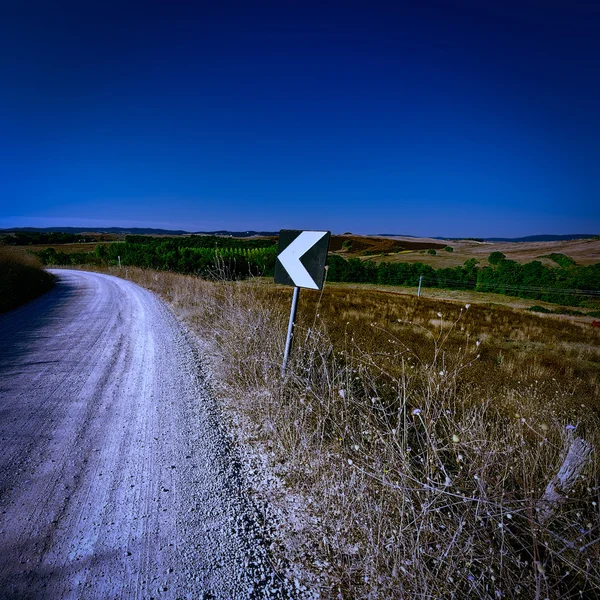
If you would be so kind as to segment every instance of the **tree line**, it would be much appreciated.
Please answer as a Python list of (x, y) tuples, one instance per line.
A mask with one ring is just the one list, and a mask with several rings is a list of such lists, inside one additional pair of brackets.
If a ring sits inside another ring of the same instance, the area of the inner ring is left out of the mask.
[(1, 240), (3, 244), (21, 246), (32, 245), (53, 244), (57, 245), (82, 242), (98, 241), (93, 236), (84, 236), (80, 234), (75, 234), (60, 232), (26, 232), (16, 232), (2, 236)]
[(462, 266), (435, 269), (431, 266), (423, 263), (397, 263), (365, 261), (355, 258), (346, 260), (336, 255), (329, 257), (328, 280), (338, 282), (357, 282), (401, 286), (418, 286), (420, 279), (425, 286), (449, 289), (471, 289), (483, 292), (490, 292), (575, 306), (594, 308), (600, 307), (600, 263), (588, 266), (578, 266), (566, 255), (552, 255), (558, 267), (548, 267), (537, 261), (521, 264), (507, 258), (500, 251), (489, 255), (489, 266), (481, 267), (475, 258), (468, 259)]
[[(356, 258), (345, 259), (337, 255), (330, 255), (328, 259), (328, 280), (334, 282), (367, 283), (400, 286), (418, 286), (421, 279), (423, 286), (450, 289), (470, 289), (483, 292), (491, 292), (587, 308), (600, 308), (600, 263), (588, 266), (577, 265), (570, 257), (556, 253), (548, 256), (558, 266), (549, 267), (536, 260), (524, 264), (508, 259), (500, 252), (492, 252), (488, 259), (489, 266), (481, 266), (475, 258), (468, 259), (462, 266), (435, 269), (424, 263), (378, 262)], [(245, 240), (218, 236), (195, 236), (171, 238), (131, 235), (122, 242), (98, 245), (93, 252), (66, 253), (49, 248), (37, 254), (44, 264), (65, 265), (83, 264), (114, 265), (120, 261), (121, 265), (172, 271), (206, 277), (213, 276), (235, 279), (251, 276), (273, 276), (277, 252), (277, 240), (273, 238)]]
[(66, 253), (49, 248), (37, 253), (43, 263), (63, 266), (87, 264), (94, 265), (114, 265), (119, 263), (124, 266), (134, 266), (159, 270), (166, 270), (201, 276), (217, 276), (229, 279), (234, 279), (252, 276), (273, 276), (277, 250), (277, 241), (272, 239), (242, 240), (213, 236), (195, 236), (176, 238), (159, 238), (148, 236), (133, 236), (126, 236), (125, 242), (97, 245), (93, 252), (82, 252)]
[(148, 247), (157, 247), (165, 249), (186, 248), (234, 248), (243, 249), (266, 248), (272, 248), (277, 246), (277, 240), (274, 238), (240, 239), (226, 236), (206, 235), (192, 235), (184, 237), (157, 237), (141, 235), (127, 235), (125, 238), (125, 243), (135, 245), (142, 245)]

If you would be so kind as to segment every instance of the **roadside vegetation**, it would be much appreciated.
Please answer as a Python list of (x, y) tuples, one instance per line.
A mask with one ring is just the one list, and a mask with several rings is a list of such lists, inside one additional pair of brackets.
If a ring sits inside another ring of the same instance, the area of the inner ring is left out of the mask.
[[(463, 304), (331, 286), (322, 293), (302, 291), (292, 359), (283, 378), (280, 371), (291, 290), (258, 281), (209, 281), (179, 274), (127, 268), (127, 277), (162, 295), (206, 344), (215, 386), (244, 445), (253, 449), (257, 469), (265, 469), (280, 482), (258, 491), (285, 516), (285, 534), (274, 540), (274, 552), (304, 566), (309, 583), (325, 598), (596, 598), (600, 587), (600, 530), (599, 499), (600, 331), (587, 325), (506, 308)], [(111, 268), (112, 273), (123, 276), (126, 270)]]
[(43, 270), (40, 262), (35, 256), (19, 252), (5, 246), (0, 246), (0, 313), (8, 311), (41, 295), (53, 287), (55, 277)]
[(259, 275), (273, 275), (278, 243), (273, 239), (261, 239), (243, 240), (218, 236), (193, 236), (170, 238), (131, 235), (126, 237), (124, 242), (97, 245), (93, 251), (83, 252), (66, 252), (50, 247), (36, 253), (44, 264), (62, 266), (82, 265), (101, 266), (121, 264), (125, 266), (135, 266), (203, 276), (210, 276), (217, 269), (227, 269), (227, 276), (233, 279)]
[[(572, 258), (558, 252), (539, 257), (549, 259), (552, 266), (547, 266), (537, 259), (523, 264), (507, 258), (503, 252), (493, 251), (487, 258), (487, 265), (483, 265), (475, 258), (467, 259), (463, 265), (437, 269), (423, 262), (391, 262), (355, 257), (346, 259), (338, 254), (331, 254), (328, 259), (329, 269), (329, 281), (334, 282), (416, 287), (474, 291), (492, 293), (558, 304), (593, 311), (600, 311), (600, 263), (579, 266)], [(199, 236), (159, 237), (128, 235), (123, 242), (97, 244), (93, 250), (83, 251), (77, 246), (71, 250), (48, 247), (36, 253), (44, 265), (70, 266), (74, 265), (107, 266), (119, 264), (209, 277), (217, 270), (227, 270), (227, 278), (238, 279), (253, 276), (272, 277), (276, 260), (277, 242), (275, 238), (242, 239), (219, 236)], [(332, 246), (343, 252), (366, 243), (337, 236)], [(448, 253), (453, 253), (453, 247), (437, 244)], [(433, 248), (421, 251), (434, 255), (438, 252)], [(423, 243), (413, 242), (420, 247)]]

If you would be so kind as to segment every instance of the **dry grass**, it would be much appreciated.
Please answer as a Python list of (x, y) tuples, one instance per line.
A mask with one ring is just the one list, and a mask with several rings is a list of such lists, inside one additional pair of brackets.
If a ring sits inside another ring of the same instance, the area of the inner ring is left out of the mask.
[[(466, 260), (473, 258), (477, 259), (481, 266), (488, 265), (487, 259), (490, 253), (497, 251), (504, 253), (508, 258), (523, 264), (535, 260), (539, 260), (544, 264), (555, 267), (556, 263), (546, 258), (539, 258), (554, 252), (564, 254), (572, 258), (580, 265), (588, 265), (600, 262), (600, 239), (584, 239), (579, 240), (544, 242), (477, 242), (464, 240), (441, 242), (454, 248), (452, 254), (438, 248), (436, 256), (429, 255), (426, 251), (417, 249), (412, 251), (395, 253), (394, 249), (383, 249), (382, 252), (393, 252), (388, 255), (368, 257), (364, 259), (389, 262), (421, 262), (437, 268), (453, 267), (463, 265)], [(435, 249), (434, 242), (441, 243), (437, 240), (403, 238), (388, 238), (388, 243), (402, 244), (412, 241), (428, 244)], [(360, 255), (361, 246), (357, 246), (357, 252), (350, 252), (345, 256)]]
[(0, 312), (5, 312), (39, 296), (54, 286), (54, 277), (43, 270), (36, 257), (7, 246), (0, 246)]
[[(254, 282), (234, 283), (202, 281), (196, 278), (130, 269), (127, 276), (163, 295), (208, 344), (217, 390), (225, 400), (242, 441), (259, 449), (270, 470), (284, 482), (287, 510), (293, 532), (281, 536), (274, 551), (304, 566), (322, 598), (595, 598), (600, 588), (600, 533), (598, 469), (599, 334), (596, 330), (499, 307), (461, 306), (455, 303), (380, 294), (374, 291), (329, 289), (323, 295), (302, 291), (294, 357), (284, 379), (279, 375), (291, 290)], [(594, 447), (592, 457), (547, 521), (539, 516), (544, 507), (541, 498), (575, 438), (583, 438)]]
[[(454, 304), (463, 305), (467, 304), (484, 306), (489, 309), (504, 307), (523, 310), (528, 309), (534, 304), (546, 308), (550, 311), (562, 310), (566, 311), (573, 310), (573, 306), (566, 306), (548, 302), (486, 292), (478, 292), (474, 290), (455, 290), (422, 286), (421, 295), (424, 300), (448, 301)], [(381, 284), (355, 283), (345, 283), (331, 282), (327, 284), (329, 290), (339, 288), (346, 290), (358, 290), (360, 295), (363, 291), (374, 291), (393, 296), (416, 296), (418, 288), (409, 286), (397, 286)], [(569, 323), (578, 323), (587, 327), (596, 318), (580, 315), (553, 313), (535, 313), (536, 317), (543, 319), (551, 319)]]
[[(329, 247), (329, 252), (340, 252), (347, 255), (360, 255), (366, 251), (376, 254), (387, 253), (410, 252), (432, 248), (441, 250), (446, 246), (445, 242), (438, 240), (423, 240), (409, 239), (405, 238), (401, 240), (388, 237), (372, 236), (364, 236), (349, 234), (344, 235), (332, 235), (330, 240)], [(344, 243), (350, 246), (345, 248)]]

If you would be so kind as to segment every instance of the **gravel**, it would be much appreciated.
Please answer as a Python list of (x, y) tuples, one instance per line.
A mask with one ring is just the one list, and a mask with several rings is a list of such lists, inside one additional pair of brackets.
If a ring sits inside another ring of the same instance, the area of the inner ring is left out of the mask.
[(54, 290), (24, 306), (0, 317), (0, 598), (144, 598), (236, 599), (296, 597), (298, 584), (273, 569), (268, 550), (270, 524), (262, 522), (259, 512), (250, 499), (236, 446), (222, 426), (218, 405), (207, 390), (199, 347), (160, 300), (134, 283), (106, 275), (57, 269), (58, 284)]

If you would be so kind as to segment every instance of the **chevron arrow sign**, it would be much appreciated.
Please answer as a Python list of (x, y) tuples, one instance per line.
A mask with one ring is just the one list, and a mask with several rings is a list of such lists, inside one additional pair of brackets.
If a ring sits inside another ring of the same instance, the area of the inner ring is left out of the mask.
[(279, 236), (278, 252), (274, 276), (276, 283), (298, 287), (319, 290), (323, 288), (324, 271), (329, 244), (330, 231), (315, 231), (281, 230)]

